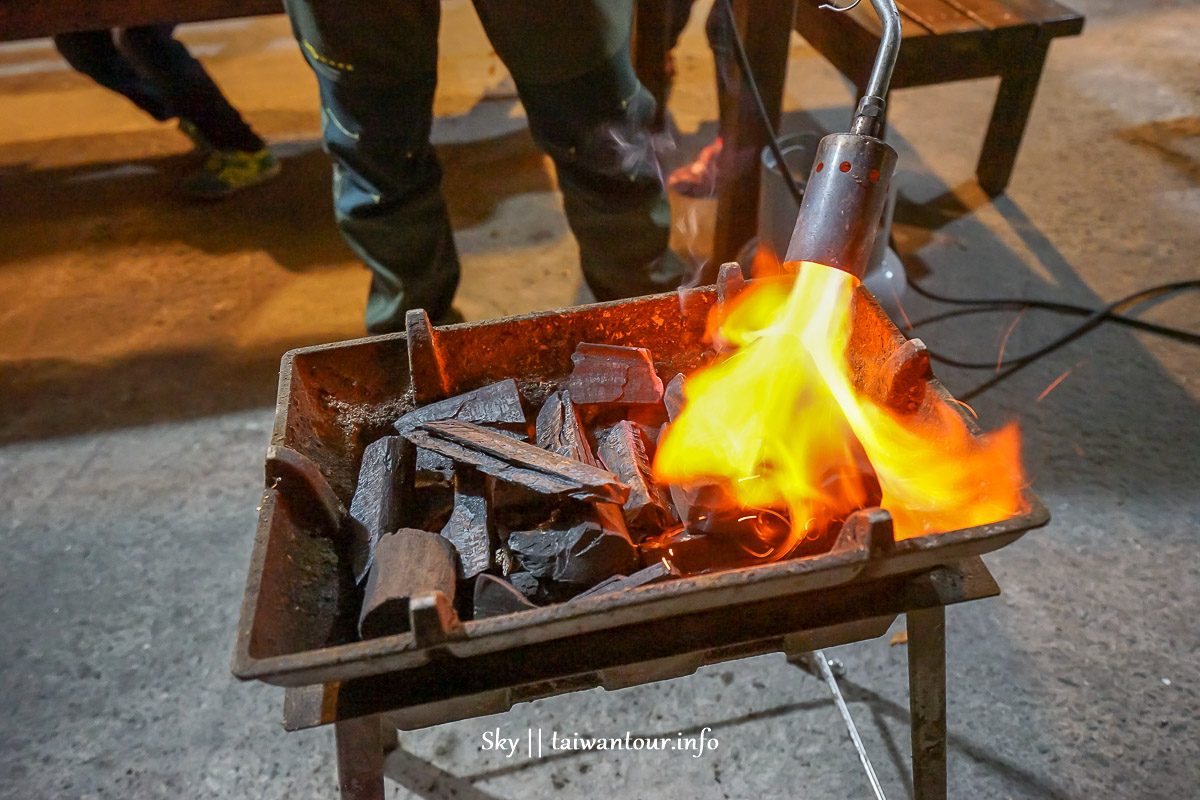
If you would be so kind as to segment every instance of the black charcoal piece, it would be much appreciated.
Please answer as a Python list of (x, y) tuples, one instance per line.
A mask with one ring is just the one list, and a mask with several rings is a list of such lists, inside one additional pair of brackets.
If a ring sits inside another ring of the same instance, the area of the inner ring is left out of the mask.
[(468, 467), (456, 469), (454, 503), (449, 519), (441, 530), (441, 535), (453, 544), (458, 554), (458, 578), (470, 579), (490, 568), (493, 548), (493, 543), (489, 527), (488, 506), (483, 476), (475, 469)]
[(580, 343), (571, 358), (575, 365), (567, 388), (576, 404), (635, 404), (658, 403), (663, 397), (663, 385), (655, 370), (651, 354), (648, 349), (604, 344)]
[(453, 482), (454, 468), (452, 460), (435, 452), (421, 448), (416, 448), (414, 479), (414, 487), (421, 488), (441, 486), (448, 486)]
[(609, 504), (596, 504), (590, 508), (581, 509), (533, 530), (512, 532), (508, 538), (508, 546), (525, 570), (535, 577), (579, 587), (589, 587), (615, 574), (627, 571), (636, 562), (636, 550), (626, 531), (619, 506)]
[[(673, 484), (669, 486), (669, 493), (676, 516), (687, 525), (691, 527), (703, 522), (711, 511), (728, 509), (736, 506), (736, 502), (726, 490), (715, 484), (699, 484), (686, 488)], [(683, 409), (685, 375), (678, 374), (667, 384), (663, 400), (670, 422), (661, 429), (659, 433), (659, 441), (667, 431), (671, 422), (675, 421)]]
[(480, 574), (475, 578), (474, 599), (474, 619), (480, 619), (508, 614), (538, 607), (534, 604), (508, 582), (492, 575)]
[(553, 570), (555, 562), (559, 555), (570, 547), (576, 535), (573, 527), (563, 525), (556, 520), (531, 530), (510, 532), (507, 539), (507, 547), (525, 572), (537, 579), (548, 578)]
[(660, 582), (681, 576), (680, 570), (662, 559), (628, 576), (622, 575), (615, 575), (576, 596), (575, 600), (623, 591)]
[(458, 464), (472, 466), (487, 474), (543, 494), (564, 496), (583, 501), (590, 500), (622, 504), (629, 497), (629, 488), (608, 471), (558, 455), (477, 425), (448, 420), (426, 423), (404, 435), (414, 444), (451, 458)]
[(381, 536), (376, 546), (375, 556), (366, 585), (359, 623), (359, 633), (364, 639), (406, 632), (409, 628), (409, 605), (412, 598), (427, 596), (438, 590), (448, 598), (454, 596), (456, 581), (455, 553), (451, 544), (438, 534), (414, 529), (403, 529)]
[(514, 588), (530, 601), (536, 601), (543, 598), (545, 593), (538, 579), (530, 573), (525, 571), (511, 572), (507, 578)]
[(539, 448), (597, 467), (598, 463), (592, 452), (577, 411), (567, 391), (553, 393), (543, 405), (536, 419), (536, 442)]
[(408, 499), (414, 447), (400, 436), (385, 436), (369, 444), (364, 451), (354, 495), (349, 508), (349, 526), (351, 533), (352, 549), (351, 560), (356, 580), (359, 584), (365, 579), (373, 560), (375, 547), (380, 537), (401, 527), (401, 511)]
[(524, 426), (526, 422), (516, 382), (511, 378), (472, 391), (423, 406), (401, 417), (395, 424), (396, 429), (402, 436), (424, 423), (449, 419), (482, 424), (508, 424), (516, 426)]
[(642, 429), (635, 422), (623, 421), (603, 431), (598, 437), (597, 453), (603, 466), (610, 470), (624, 483), (630, 486), (630, 496), (623, 505), (624, 517), (632, 534), (658, 533), (675, 522), (669, 499), (664, 491), (655, 483), (651, 474), (651, 466)]

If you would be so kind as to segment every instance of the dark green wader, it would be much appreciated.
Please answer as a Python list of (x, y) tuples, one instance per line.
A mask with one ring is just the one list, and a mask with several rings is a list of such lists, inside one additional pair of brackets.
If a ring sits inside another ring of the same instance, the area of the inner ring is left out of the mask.
[[(284, 0), (296, 37), (320, 85), (325, 145), (334, 162), (334, 200), (337, 223), (346, 240), (374, 273), (366, 310), (367, 329), (373, 334), (401, 330), (406, 310), (424, 307), (435, 320), (449, 309), (459, 280), (459, 265), (440, 185), (441, 171), (430, 142), (440, 6), (432, 0)], [(534, 139), (554, 160), (568, 220), (579, 244), (583, 276), (599, 301), (673, 290), (683, 278), (684, 265), (668, 248), (670, 217), (662, 176), (647, 129), (655, 102), (634, 76), (629, 53), (633, 0), (473, 0), (494, 49), (513, 75)]]

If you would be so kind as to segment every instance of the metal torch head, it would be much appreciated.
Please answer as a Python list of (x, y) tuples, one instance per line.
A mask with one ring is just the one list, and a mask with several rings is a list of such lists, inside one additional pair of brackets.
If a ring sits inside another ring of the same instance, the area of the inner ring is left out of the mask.
[(852, 132), (831, 134), (820, 141), (789, 246), (784, 261), (812, 261), (841, 269), (861, 279), (865, 273), (880, 226), (887, 195), (897, 162), (897, 152), (875, 136)]
[[(895, 0), (869, 0), (882, 24), (882, 36), (865, 92), (857, 107), (850, 132), (830, 135), (821, 140), (801, 205), (797, 222), (784, 261), (813, 261), (844, 270), (860, 279), (864, 276), (877, 234), (897, 160), (896, 151), (882, 141), (886, 95), (901, 43), (901, 23)], [(848, 11), (857, 1), (846, 8), (824, 5), (835, 12)]]

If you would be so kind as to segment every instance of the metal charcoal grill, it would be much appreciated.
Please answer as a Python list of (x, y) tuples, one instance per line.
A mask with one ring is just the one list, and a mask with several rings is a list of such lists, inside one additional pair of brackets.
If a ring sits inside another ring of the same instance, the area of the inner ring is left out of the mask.
[[(1024, 491), (1026, 512), (998, 523), (893, 542), (887, 513), (868, 510), (853, 516), (829, 553), (679, 578), (666, 582), (461, 624), (434, 604), (413, 609), (413, 631), (360, 642), (354, 629), (362, 595), (354, 580), (346, 545), (329, 522), (349, 502), (365, 445), (388, 432), (394, 419), (425, 402), (513, 377), (533, 405), (564, 385), (572, 370), (571, 355), (580, 342), (646, 347), (664, 381), (704, 361), (706, 322), (715, 302), (738, 287), (726, 283), (670, 294), (432, 329), (421, 311), (411, 315), (407, 333), (294, 350), (284, 356), (268, 472), (233, 659), (236, 676), (288, 687), (284, 724), (291, 729), (337, 722), (342, 774), (374, 774), (381, 715), (405, 729), (506, 710), (517, 702), (600, 685), (613, 689), (691, 673), (702, 664), (782, 650), (795, 656), (817, 648), (882, 635), (899, 613), (909, 613), (910, 659), (928, 662), (932, 686), (912, 670), (915, 701), (924, 696), (922, 713), (914, 706), (914, 753), (920, 724), (925, 778), (916, 780), (920, 797), (945, 796), (944, 677), (941, 612), (944, 605), (999, 593), (978, 556), (1006, 545), (1050, 518), (1033, 492)], [(905, 339), (864, 289), (854, 299), (855, 328), (848, 355), (862, 376), (864, 364), (890, 360), (887, 379), (858, 387), (882, 403), (907, 403), (918, 414), (924, 391), (949, 400), (947, 390), (927, 373), (920, 346)]]

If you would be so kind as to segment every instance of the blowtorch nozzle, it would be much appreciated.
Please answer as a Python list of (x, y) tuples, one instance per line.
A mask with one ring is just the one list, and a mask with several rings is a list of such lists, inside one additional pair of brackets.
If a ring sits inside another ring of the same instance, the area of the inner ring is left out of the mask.
[(893, 0), (870, 0), (883, 26), (883, 34), (865, 95), (858, 103), (849, 133), (830, 134), (820, 141), (791, 240), (784, 261), (813, 261), (844, 270), (860, 279), (864, 276), (879, 229), (897, 159), (896, 151), (882, 140), (886, 92), (897, 56), (900, 39), (899, 13)]
[(878, 232), (897, 158), (896, 151), (877, 137), (852, 132), (832, 134), (823, 138), (819, 143), (813, 168), (805, 190), (796, 225), (784, 261), (813, 261), (844, 270), (860, 279), (864, 276)]

